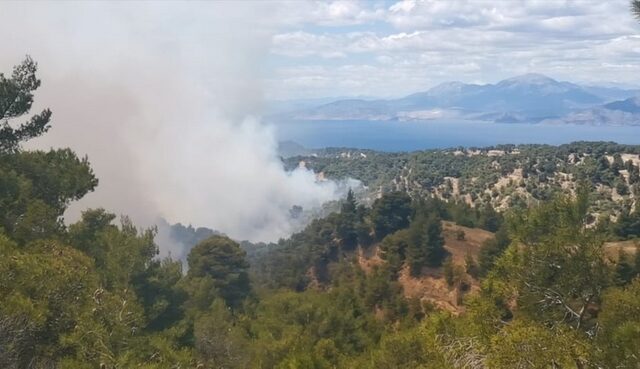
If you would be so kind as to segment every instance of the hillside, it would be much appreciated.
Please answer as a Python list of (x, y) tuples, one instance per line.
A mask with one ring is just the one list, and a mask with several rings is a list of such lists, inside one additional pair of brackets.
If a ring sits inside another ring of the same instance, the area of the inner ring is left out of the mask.
[(545, 119), (540, 123), (551, 124), (563, 124), (594, 125), (636, 126), (640, 125), (640, 106), (638, 97), (632, 97), (622, 100), (618, 100), (599, 106), (588, 109), (577, 110), (558, 118)]
[[(468, 293), (479, 291), (479, 281), (468, 274), (463, 275), (465, 286), (449, 286), (445, 278), (443, 268), (424, 268), (420, 276), (411, 276), (407, 267), (403, 267), (398, 277), (398, 281), (402, 287), (404, 296), (408, 299), (418, 299), (422, 305), (428, 305), (457, 314), (464, 312), (464, 307), (461, 303), (462, 297)], [(449, 254), (454, 265), (465, 268), (467, 255), (471, 255), (477, 263), (480, 250), (483, 244), (494, 237), (493, 233), (481, 229), (464, 227), (446, 220), (443, 224), (443, 232), (445, 243), (444, 247)], [(371, 274), (375, 268), (384, 266), (386, 262), (380, 255), (380, 250), (378, 244), (366, 249), (359, 248), (357, 252), (357, 263), (367, 274)], [(459, 232), (464, 232), (464, 238), (460, 240)]]
[(449, 202), (462, 202), (473, 208), (479, 208), (488, 204), (501, 211), (516, 207), (522, 208), (550, 199), (559, 194), (573, 194), (580, 183), (588, 183), (591, 188), (591, 211), (594, 221), (598, 218), (614, 220), (623, 212), (635, 209), (637, 198), (640, 194), (640, 146), (621, 145), (605, 142), (579, 142), (560, 146), (538, 145), (509, 145), (481, 148), (458, 148), (400, 153), (390, 153), (351, 149), (334, 149), (316, 150), (312, 156), (291, 157), (284, 162), (289, 169), (304, 161), (307, 167), (329, 178), (355, 178), (363, 182), (362, 201), (369, 203), (382, 193), (395, 190), (404, 191), (418, 197), (433, 196)]

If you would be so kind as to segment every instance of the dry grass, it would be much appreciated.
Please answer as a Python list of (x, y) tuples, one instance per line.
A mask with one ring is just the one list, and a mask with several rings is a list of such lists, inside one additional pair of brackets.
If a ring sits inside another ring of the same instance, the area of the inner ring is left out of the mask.
[(613, 260), (617, 260), (620, 251), (624, 251), (628, 255), (634, 256), (640, 246), (640, 240), (629, 240), (625, 241), (621, 241), (609, 242), (605, 243), (605, 255)]
[[(465, 256), (469, 253), (476, 259), (482, 244), (486, 240), (494, 237), (493, 233), (481, 229), (464, 227), (448, 221), (443, 221), (443, 233), (445, 240), (445, 248), (451, 255), (455, 264), (464, 265)], [(465, 235), (464, 240), (457, 240), (457, 231), (462, 231)]]
[[(424, 268), (420, 277), (411, 277), (407, 266), (401, 270), (398, 280), (402, 285), (405, 296), (409, 298), (418, 298), (425, 303), (429, 303), (438, 308), (443, 309), (455, 314), (463, 313), (463, 308), (460, 304), (461, 298), (463, 294), (476, 292), (480, 288), (477, 280), (465, 275), (466, 282), (470, 288), (464, 293), (458, 288), (448, 286), (445, 280), (442, 268)], [(464, 267), (466, 254), (471, 254), (476, 261), (482, 243), (488, 239), (493, 237), (493, 233), (479, 229), (459, 226), (454, 223), (445, 221), (443, 225), (443, 235), (445, 239), (445, 249), (449, 252), (454, 264)], [(361, 248), (358, 252), (358, 263), (366, 273), (370, 273), (373, 268), (384, 263), (379, 254), (379, 249), (376, 244), (364, 252)], [(465, 236), (463, 240), (458, 240), (458, 231), (463, 231)]]

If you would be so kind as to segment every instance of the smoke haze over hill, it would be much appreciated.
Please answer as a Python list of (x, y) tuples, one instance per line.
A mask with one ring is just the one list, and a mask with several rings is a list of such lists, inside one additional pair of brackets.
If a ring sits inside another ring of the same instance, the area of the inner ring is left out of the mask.
[(277, 143), (272, 129), (262, 124), (258, 117), (262, 107), (261, 60), (267, 52), (274, 26), (266, 20), (274, 10), (273, 4), (258, 3), (245, 4), (217, 3), (115, 3), (49, 3), (45, 4), (3, 3), (0, 8), (4, 20), (0, 25), (2, 33), (10, 36), (3, 43), (0, 65), (2, 71), (8, 71), (28, 53), (40, 64), (39, 75), (43, 83), (37, 93), (35, 110), (49, 106), (54, 114), (51, 133), (31, 143), (29, 147), (44, 148), (69, 146), (81, 155), (87, 155), (100, 181), (97, 191), (73, 206), (67, 214), (68, 221), (77, 219), (80, 211), (88, 207), (104, 207), (119, 214), (130, 214), (138, 224), (151, 224), (159, 215), (172, 222), (191, 223), (214, 228), (239, 239), (274, 240), (291, 232), (289, 209), (295, 204), (308, 209), (338, 197), (341, 190), (335, 182), (317, 182), (314, 174), (303, 169), (285, 173), (277, 153)]

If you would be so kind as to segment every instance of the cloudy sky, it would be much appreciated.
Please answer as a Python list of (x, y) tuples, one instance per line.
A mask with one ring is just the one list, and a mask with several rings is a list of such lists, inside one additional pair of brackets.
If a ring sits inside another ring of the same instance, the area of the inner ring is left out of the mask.
[(266, 71), (268, 98), (285, 98), (331, 96), (396, 96), (425, 89), (441, 82), (456, 80), (465, 82), (490, 83), (519, 74), (534, 72), (546, 74), (554, 78), (579, 82), (640, 84), (640, 25), (630, 16), (628, 0), (587, 1), (555, 0), (481, 0), (457, 1), (435, 0), (404, 0), (399, 2), (385, 1), (285, 2), (278, 11), (278, 31), (273, 35)]

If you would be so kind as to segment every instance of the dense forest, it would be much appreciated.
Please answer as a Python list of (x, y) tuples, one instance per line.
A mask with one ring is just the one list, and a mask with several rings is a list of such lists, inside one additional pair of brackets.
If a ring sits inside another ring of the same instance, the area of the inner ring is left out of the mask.
[[(379, 192), (368, 202), (349, 192), (337, 212), (311, 222), (304, 230), (274, 244), (239, 243), (223, 235), (184, 227), (179, 230), (194, 243), (184, 268), (181, 260), (159, 259), (154, 229), (142, 229), (101, 209), (87, 209), (78, 222), (67, 225), (62, 217), (68, 205), (99, 186), (88, 160), (70, 150), (26, 151), (21, 144), (48, 131), (51, 113), (48, 109), (27, 119), (39, 82), (35, 63), (29, 57), (8, 76), (0, 75), (0, 346), (0, 368), (512, 368), (639, 368), (640, 360), (640, 256), (632, 242), (640, 232), (640, 209), (631, 206), (637, 192), (638, 162), (621, 160), (624, 154), (638, 154), (637, 148), (605, 143), (581, 143), (559, 147), (536, 146), (495, 148), (506, 152), (496, 156), (466, 154), (467, 150), (431, 151), (408, 154), (365, 153), (356, 159), (329, 154), (305, 158), (310, 166), (332, 177), (353, 176)], [(495, 191), (525, 187), (532, 200), (500, 207), (493, 194), (483, 195), (500, 177), (521, 168), (524, 187), (517, 181)], [(433, 196), (433, 189), (448, 183), (446, 177), (461, 179), (460, 194), (479, 194), (470, 204), (447, 195)], [(594, 212), (604, 212), (602, 186), (612, 187), (629, 207), (608, 205), (607, 220), (594, 221)], [(566, 193), (553, 186), (560, 171), (574, 178)], [(430, 294), (420, 292), (437, 285)], [(16, 127), (15, 120), (27, 120)]]

